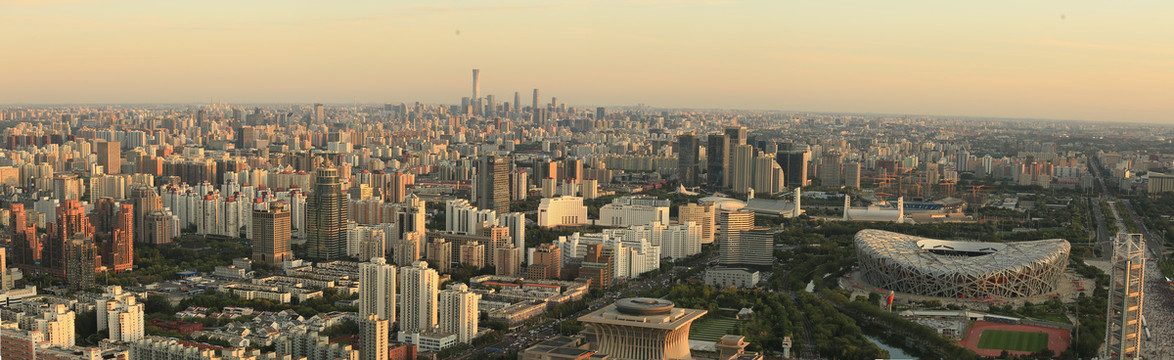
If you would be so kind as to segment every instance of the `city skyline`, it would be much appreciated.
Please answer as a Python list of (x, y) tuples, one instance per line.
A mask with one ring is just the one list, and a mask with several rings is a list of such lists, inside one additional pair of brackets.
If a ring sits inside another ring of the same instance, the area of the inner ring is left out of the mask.
[(757, 1), (512, 2), (490, 5), (465, 2), (388, 4), (359, 2), (338, 6), (292, 6), (273, 13), (268, 2), (232, 4), (228, 11), (135, 1), (0, 1), (0, 31), (37, 35), (11, 38), (11, 55), (0, 63), (13, 70), (0, 94), (0, 104), (198, 103), (215, 98), (231, 103), (354, 103), (414, 102), (454, 104), (469, 90), (469, 69), (481, 69), (481, 93), (501, 99), (536, 88), (569, 104), (582, 107), (646, 105), (659, 108), (742, 109), (1171, 123), (1168, 82), (1174, 78), (1168, 59), (1174, 35), (1160, 15), (1174, 10), (1174, 5), (1155, 2), (1106, 10), (1092, 2), (1023, 4), (944, 4), (909, 1), (890, 4), (791, 4)]

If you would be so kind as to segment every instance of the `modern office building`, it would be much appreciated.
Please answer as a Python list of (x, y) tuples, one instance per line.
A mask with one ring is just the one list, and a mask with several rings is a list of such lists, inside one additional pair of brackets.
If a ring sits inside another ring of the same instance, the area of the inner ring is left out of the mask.
[(346, 230), (348, 218), (348, 211), (346, 195), (341, 185), (337, 169), (332, 166), (317, 168), (317, 179), (313, 189), (306, 202), (307, 252), (308, 258), (325, 261), (337, 260), (346, 257)]
[(375, 315), (380, 319), (396, 322), (396, 267), (387, 263), (385, 258), (378, 257), (359, 264), (359, 317), (365, 319), (370, 315)]
[(426, 262), (418, 261), (400, 268), (400, 277), (402, 289), (402, 301), (399, 319), (402, 342), (403, 333), (419, 333), (432, 330), (438, 324), (438, 294), (439, 279), (436, 271), (429, 268)]
[(728, 187), (728, 175), (727, 170), (729, 167), (729, 155), (730, 145), (729, 138), (724, 134), (710, 134), (708, 137), (706, 150), (707, 160), (707, 169), (706, 173), (707, 185), (710, 189), (718, 189)]
[(731, 126), (725, 128), (724, 133), (729, 140), (730, 147), (747, 144), (748, 137), (747, 134), (747, 128), (743, 126)]
[(477, 192), (479, 208), (493, 210), (500, 214), (509, 213), (510, 193), (509, 158), (493, 155), (488, 155), (481, 158), (478, 170)]
[(117, 174), (121, 173), (121, 162), (122, 158), (120, 141), (106, 141), (98, 140), (95, 149), (98, 156), (98, 164), (103, 166), (105, 174)]
[(699, 139), (692, 133), (687, 133), (678, 136), (677, 148), (678, 154), (678, 165), (677, 172), (681, 185), (689, 187), (699, 186), (700, 176), (699, 151), (700, 146)]
[(783, 171), (787, 187), (798, 187), (807, 186), (809, 182), (808, 177), (808, 166), (811, 154), (807, 149), (806, 145), (801, 145), (801, 148), (793, 148), (786, 150), (780, 150), (776, 155), (776, 160)]
[(442, 332), (456, 334), (458, 342), (467, 344), (471, 342), (478, 332), (478, 325), (479, 313), (478, 302), (482, 295), (470, 291), (468, 285), (460, 284), (449, 288), (439, 293), (439, 330)]
[(690, 327), (693, 321), (706, 314), (705, 310), (677, 308), (673, 302), (664, 299), (644, 298), (623, 298), (612, 304), (599, 309), (577, 319), (587, 326), (585, 332), (590, 340), (590, 349), (614, 359), (692, 359), (688, 338)]
[(291, 248), (291, 226), (292, 216), (285, 202), (279, 201), (266, 204), (258, 204), (252, 213), (252, 233), (253, 247), (252, 260), (278, 266), (289, 260), (293, 260)]

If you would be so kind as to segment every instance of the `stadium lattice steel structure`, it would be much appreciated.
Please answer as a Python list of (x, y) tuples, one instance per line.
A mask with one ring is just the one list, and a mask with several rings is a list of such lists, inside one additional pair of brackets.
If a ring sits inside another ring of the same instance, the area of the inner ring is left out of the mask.
[(855, 237), (858, 259), (864, 279), (872, 285), (888, 290), (926, 296), (961, 298), (1023, 297), (1040, 295), (1053, 291), (1060, 280), (1067, 263), (1070, 247), (1068, 241), (1060, 239), (1004, 243), (993, 243), (937, 240), (879, 230), (867, 229), (858, 232)]

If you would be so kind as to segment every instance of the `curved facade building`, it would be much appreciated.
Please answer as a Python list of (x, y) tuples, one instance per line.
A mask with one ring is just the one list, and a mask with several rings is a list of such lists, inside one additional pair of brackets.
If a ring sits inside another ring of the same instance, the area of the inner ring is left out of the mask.
[(992, 243), (938, 240), (878, 230), (866, 229), (855, 234), (855, 242), (860, 268), (865, 280), (872, 285), (883, 289), (925, 296), (960, 298), (1023, 297), (1040, 295), (1053, 291), (1060, 280), (1067, 263), (1070, 247), (1069, 241), (1057, 239), (1004, 243)]
[(589, 339), (594, 338), (590, 348), (600, 354), (608, 355), (611, 359), (624, 360), (663, 359), (673, 360), (692, 359), (688, 342), (689, 329), (692, 322), (705, 314), (705, 310), (677, 308), (673, 302), (664, 299), (644, 298), (625, 298), (617, 300), (614, 304), (601, 308), (577, 319), (587, 326), (585, 333)]

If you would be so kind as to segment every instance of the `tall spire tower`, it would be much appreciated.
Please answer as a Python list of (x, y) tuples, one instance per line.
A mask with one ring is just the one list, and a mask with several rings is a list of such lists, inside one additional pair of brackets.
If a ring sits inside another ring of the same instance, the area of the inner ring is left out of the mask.
[(1142, 234), (1130, 234), (1121, 232), (1115, 241), (1110, 276), (1109, 297), (1107, 313), (1107, 325), (1104, 359), (1140, 358), (1141, 353), (1143, 293), (1145, 266), (1145, 245)]
[(475, 100), (480, 98), (480, 88), (479, 73), (479, 69), (472, 69), (473, 78), (472, 91), (472, 95), (471, 99), (475, 101)]

